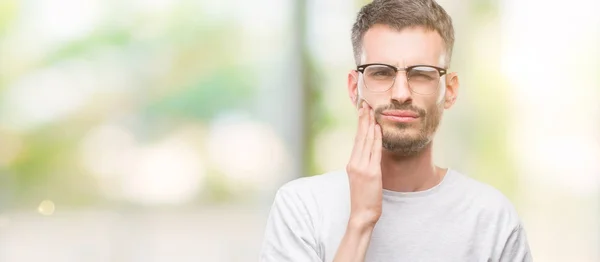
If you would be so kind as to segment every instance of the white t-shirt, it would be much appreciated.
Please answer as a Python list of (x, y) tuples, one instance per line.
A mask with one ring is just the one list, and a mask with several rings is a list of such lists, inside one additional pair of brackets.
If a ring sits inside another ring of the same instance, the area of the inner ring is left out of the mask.
[[(436, 186), (426, 191), (404, 193), (384, 190), (382, 214), (373, 231), (365, 261), (370, 262), (402, 261), (411, 262), (430, 262), (441, 261), (445, 262), (532, 261), (524, 229), (515, 209), (505, 196), (492, 187), (449, 169), (442, 182)], [(333, 260), (346, 229), (350, 211), (350, 200), (348, 178), (345, 171), (338, 171), (316, 176), (301, 178), (287, 183), (278, 190), (268, 218), (264, 240), (260, 256), (261, 262), (329, 262)]]

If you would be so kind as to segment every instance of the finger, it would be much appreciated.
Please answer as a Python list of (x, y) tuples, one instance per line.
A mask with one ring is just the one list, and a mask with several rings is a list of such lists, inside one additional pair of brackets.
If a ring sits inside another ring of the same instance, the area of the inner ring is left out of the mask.
[(350, 160), (351, 162), (358, 161), (362, 156), (365, 138), (366, 136), (366, 132), (368, 128), (368, 111), (364, 105), (359, 109), (358, 116), (359, 114), (358, 121), (358, 126), (353, 148)]
[(372, 148), (374, 141), (374, 131), (375, 125), (374, 116), (374, 112), (371, 108), (369, 111), (369, 125), (366, 136), (365, 142), (363, 146), (363, 151), (361, 161), (362, 166), (368, 166), (372, 152)]
[(364, 100), (359, 98), (357, 105), (357, 109), (359, 109), (363, 107), (364, 101)]
[(370, 162), (370, 168), (381, 168), (382, 143), (382, 132), (380, 124), (376, 124), (374, 130), (374, 138), (371, 157)]

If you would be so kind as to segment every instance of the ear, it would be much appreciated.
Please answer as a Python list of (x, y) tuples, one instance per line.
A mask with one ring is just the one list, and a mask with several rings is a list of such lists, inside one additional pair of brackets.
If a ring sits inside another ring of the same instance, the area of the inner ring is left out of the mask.
[(446, 75), (446, 90), (444, 106), (445, 109), (448, 109), (452, 107), (456, 100), (458, 92), (460, 85), (457, 73), (453, 72)]
[(357, 104), (359, 100), (358, 83), (359, 76), (357, 71), (353, 70), (352, 70), (348, 73), (347, 86), (348, 94), (351, 101), (354, 106), (357, 107)]

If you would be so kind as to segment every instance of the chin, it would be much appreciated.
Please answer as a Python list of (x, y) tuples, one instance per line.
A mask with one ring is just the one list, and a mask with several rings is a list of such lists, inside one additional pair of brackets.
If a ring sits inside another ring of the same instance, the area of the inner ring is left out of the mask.
[(418, 154), (421, 152), (430, 144), (431, 140), (426, 137), (420, 136), (394, 136), (390, 137), (383, 137), (383, 148), (390, 152), (391, 152), (398, 156), (413, 156)]
[(382, 131), (384, 135), (387, 134), (390, 136), (396, 136), (400, 137), (411, 136), (418, 136), (420, 132), (420, 128), (417, 125), (413, 124), (405, 124), (391, 123), (387, 123), (383, 125), (382, 126)]
[(385, 140), (389, 143), (408, 144), (413, 142), (414, 141), (422, 140), (422, 136), (420, 136), (417, 134), (410, 134), (406, 133), (402, 132), (404, 133), (384, 133), (383, 138), (383, 140)]
[(383, 147), (387, 150), (400, 156), (412, 156), (417, 154), (423, 150), (431, 141), (430, 136), (421, 132), (423, 131), (416, 127), (411, 127), (401, 128), (394, 126), (386, 128), (383, 129)]

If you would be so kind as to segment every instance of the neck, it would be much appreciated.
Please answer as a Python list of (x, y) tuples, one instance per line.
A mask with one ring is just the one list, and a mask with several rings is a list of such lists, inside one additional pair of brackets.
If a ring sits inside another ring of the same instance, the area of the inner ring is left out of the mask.
[(431, 188), (440, 183), (445, 173), (445, 169), (437, 167), (433, 164), (432, 149), (432, 143), (430, 143), (423, 150), (415, 155), (409, 156), (400, 156), (384, 149), (382, 153), (381, 166), (383, 188), (387, 190), (402, 192), (413, 192), (426, 190)]

